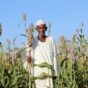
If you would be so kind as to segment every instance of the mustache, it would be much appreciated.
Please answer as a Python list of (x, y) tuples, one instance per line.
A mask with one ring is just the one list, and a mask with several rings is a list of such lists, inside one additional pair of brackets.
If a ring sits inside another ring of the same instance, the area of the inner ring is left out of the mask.
[(45, 35), (45, 32), (42, 28), (39, 32), (40, 35)]
[(40, 33), (45, 33), (43, 29), (40, 29)]

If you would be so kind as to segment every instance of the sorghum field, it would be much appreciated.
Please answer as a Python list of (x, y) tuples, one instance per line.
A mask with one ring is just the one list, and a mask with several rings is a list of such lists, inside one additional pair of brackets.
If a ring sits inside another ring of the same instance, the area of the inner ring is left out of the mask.
[[(57, 40), (60, 40), (56, 43), (57, 47), (58, 57), (57, 56), (58, 62), (58, 70), (59, 68), (58, 76), (54, 81), (54, 88), (88, 88), (88, 40), (83, 32), (83, 27), (79, 29), (78, 29), (71, 39), (69, 40), (64, 38), (66, 37), (62, 36)], [(24, 50), (25, 52), (25, 47), (21, 47), (15, 48), (17, 47), (11, 48), (10, 45), (10, 40), (7, 40), (7, 49), (4, 48), (3, 44), (0, 45), (0, 88), (32, 88), (30, 87), (31, 83), (31, 77), (29, 73), (25, 71), (25, 69), (23, 67), (23, 63), (22, 58), (24, 57), (23, 54)], [(22, 37), (25, 35), (21, 35)], [(15, 43), (15, 40), (14, 41)]]

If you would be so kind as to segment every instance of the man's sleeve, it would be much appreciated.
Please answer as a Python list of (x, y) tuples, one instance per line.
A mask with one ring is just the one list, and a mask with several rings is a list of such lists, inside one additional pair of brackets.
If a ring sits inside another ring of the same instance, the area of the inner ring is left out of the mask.
[(56, 77), (58, 74), (58, 64), (57, 51), (55, 41), (52, 39), (53, 52), (53, 62), (55, 73)]
[(26, 43), (25, 47), (26, 45), (25, 53), (24, 57), (25, 56), (24, 60), (25, 59), (23, 63), (23, 65), (24, 69), (28, 72), (29, 71), (28, 66), (27, 60), (26, 57), (29, 56), (29, 47)]

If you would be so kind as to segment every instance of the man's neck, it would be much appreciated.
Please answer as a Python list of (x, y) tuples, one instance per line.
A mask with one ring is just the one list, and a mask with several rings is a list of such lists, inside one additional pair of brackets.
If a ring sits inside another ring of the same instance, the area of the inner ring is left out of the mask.
[(42, 36), (38, 36), (38, 40), (42, 42), (45, 42), (46, 38), (46, 35)]

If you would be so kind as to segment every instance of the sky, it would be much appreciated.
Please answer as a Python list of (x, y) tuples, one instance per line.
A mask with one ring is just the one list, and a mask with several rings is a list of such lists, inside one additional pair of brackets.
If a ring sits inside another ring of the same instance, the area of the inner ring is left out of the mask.
[[(1, 40), (3, 44), (6, 45), (6, 40), (9, 39), (12, 41), (14, 37), (19, 35), (20, 34), (24, 34), (25, 32), (24, 23), (22, 17), (23, 13), (25, 13), (27, 17), (27, 26), (28, 28), (31, 22), (35, 25), (37, 20), (42, 19), (48, 24), (51, 23), (51, 36), (57, 39), (62, 35), (63, 35), (67, 38), (70, 39), (75, 32), (76, 34), (76, 29), (79, 28), (80, 28), (82, 21), (84, 24), (84, 32), (88, 37), (88, 0), (0, 0), (0, 22), (2, 25), (3, 32), (0, 38), (0, 42)], [(19, 44), (22, 42), (24, 42), (25, 38), (19, 36), (16, 41), (18, 45)], [(36, 30), (35, 32), (35, 37), (36, 35)]]

